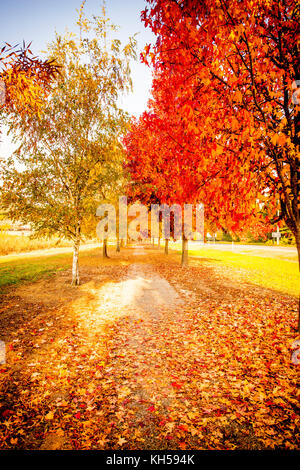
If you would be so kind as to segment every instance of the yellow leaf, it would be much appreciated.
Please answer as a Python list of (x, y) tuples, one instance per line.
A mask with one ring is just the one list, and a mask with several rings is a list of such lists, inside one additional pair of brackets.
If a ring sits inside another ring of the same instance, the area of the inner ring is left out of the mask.
[(52, 420), (54, 417), (54, 412), (52, 411), (50, 411), (45, 417), (46, 420)]
[(118, 445), (122, 446), (123, 444), (127, 442), (127, 440), (121, 437), (120, 437), (118, 441)]

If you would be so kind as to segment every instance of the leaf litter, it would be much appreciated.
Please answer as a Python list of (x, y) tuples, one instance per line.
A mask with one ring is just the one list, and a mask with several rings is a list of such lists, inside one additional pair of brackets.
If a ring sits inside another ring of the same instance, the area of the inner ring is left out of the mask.
[[(93, 262), (84, 268), (83, 284), (78, 289), (70, 288), (65, 273), (57, 273), (56, 278), (32, 284), (32, 297), (25, 296), (26, 289), (12, 290), (2, 298), (0, 335), (6, 344), (6, 364), (0, 365), (0, 449), (267, 449), (299, 449), (299, 367), (291, 363), (292, 344), (296, 339), (297, 299), (235, 280), (232, 284), (230, 269), (207, 267), (198, 260), (183, 270), (178, 264), (178, 258), (146, 248), (138, 252), (126, 248), (121, 256), (103, 265)], [(50, 299), (41, 293), (54, 292)], [(55, 285), (62, 297), (55, 297)]]

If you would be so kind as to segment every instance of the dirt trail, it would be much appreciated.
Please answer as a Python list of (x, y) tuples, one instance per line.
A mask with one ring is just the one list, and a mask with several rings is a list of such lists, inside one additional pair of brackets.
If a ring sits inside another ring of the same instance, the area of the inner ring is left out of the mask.
[(127, 306), (138, 311), (140, 310), (161, 318), (161, 314), (159, 312), (159, 308), (162, 307), (171, 308), (181, 303), (181, 301), (175, 289), (163, 278), (153, 272), (150, 265), (144, 264), (134, 264), (130, 266), (128, 274), (128, 281), (125, 281), (123, 285), (123, 306)]
[[(158, 405), (161, 413), (164, 408), (166, 415), (168, 409), (174, 407), (176, 392), (172, 384), (174, 380), (174, 370), (170, 369), (165, 360), (166, 354), (173, 355), (168, 343), (168, 332), (170, 328), (170, 323), (175, 326), (179, 337), (184, 337), (184, 329), (181, 325), (180, 318), (180, 307), (183, 301), (167, 280), (155, 273), (151, 264), (131, 264), (128, 270), (127, 279), (119, 284), (120, 294), (111, 296), (121, 300), (119, 307), (126, 310), (126, 316), (122, 316), (115, 328), (110, 343), (110, 362), (107, 369), (109, 380), (116, 384), (116, 407), (115, 411), (120, 418), (125, 430), (132, 426), (132, 432), (141, 443), (143, 449), (160, 449), (161, 443), (156, 439), (159, 433), (155, 410)], [(143, 250), (135, 250), (134, 255), (138, 257), (145, 254)]]

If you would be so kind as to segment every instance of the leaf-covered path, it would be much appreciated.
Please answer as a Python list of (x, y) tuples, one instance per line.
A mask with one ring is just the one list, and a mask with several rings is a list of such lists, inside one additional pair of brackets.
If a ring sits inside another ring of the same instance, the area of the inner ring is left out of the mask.
[(178, 341), (184, 343), (186, 325), (180, 320), (180, 310), (179, 306), (183, 303), (174, 289), (164, 278), (154, 273), (150, 265), (143, 265), (133, 264), (128, 271), (128, 278), (125, 282), (126, 292), (125, 300), (127, 313), (124, 319), (114, 326), (114, 333), (109, 342), (110, 351), (108, 369), (116, 385), (115, 394), (114, 410), (118, 413), (118, 432), (124, 441), (128, 439), (128, 429), (133, 429), (137, 447), (145, 449), (157, 449), (162, 448), (160, 423), (157, 416), (160, 412), (167, 416), (169, 408), (176, 408), (176, 398), (175, 387), (180, 388), (180, 384), (176, 382), (177, 374), (174, 364), (170, 367), (169, 360), (177, 350), (173, 351), (172, 344), (172, 334), (176, 336)]
[(7, 346), (7, 364), (0, 366), (0, 447), (24, 449), (234, 449), (299, 448), (299, 402), (298, 389), (299, 369), (291, 364), (291, 344), (297, 337), (295, 330), (297, 300), (247, 284), (239, 271), (198, 260), (192, 261), (187, 269), (180, 268), (177, 255), (166, 256), (148, 247), (124, 250), (103, 263), (98, 253), (82, 262), (82, 284), (77, 290), (69, 286), (69, 272), (59, 273), (52, 279), (40, 281), (12, 290), (2, 298), (0, 334)]

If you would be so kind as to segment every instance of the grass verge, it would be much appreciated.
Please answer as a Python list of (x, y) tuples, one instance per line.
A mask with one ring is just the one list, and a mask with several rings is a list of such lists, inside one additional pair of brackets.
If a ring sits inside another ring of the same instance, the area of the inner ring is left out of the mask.
[(34, 281), (44, 276), (50, 275), (60, 270), (67, 269), (71, 266), (72, 256), (71, 252), (66, 254), (44, 256), (23, 258), (19, 260), (7, 261), (3, 262), (3, 260), (0, 261), (0, 294), (6, 286), (19, 284), (20, 282), (29, 281)]
[(300, 277), (298, 263), (279, 259), (275, 259), (268, 257), (263, 257), (240, 254), (224, 251), (204, 248), (197, 250), (190, 250), (189, 253), (190, 258), (196, 257), (205, 259), (204, 263), (223, 265), (236, 268), (246, 281), (253, 284), (279, 291), (280, 292), (294, 296), (300, 295)]

